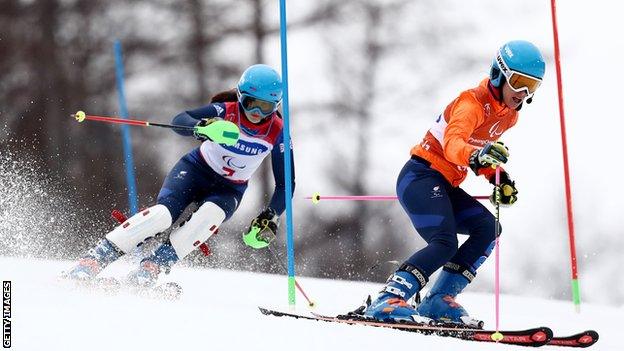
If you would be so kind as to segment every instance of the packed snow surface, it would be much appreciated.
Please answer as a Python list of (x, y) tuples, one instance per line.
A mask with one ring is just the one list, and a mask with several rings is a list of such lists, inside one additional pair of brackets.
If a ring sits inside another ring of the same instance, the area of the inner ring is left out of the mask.
[[(185, 288), (182, 298), (174, 302), (144, 298), (124, 293), (113, 295), (82, 290), (58, 279), (58, 274), (71, 266), (72, 262), (35, 260), (0, 257), (0, 279), (12, 281), (12, 350), (21, 350), (290, 350), (398, 350), (402, 349), (427, 350), (528, 350), (523, 347), (479, 343), (377, 328), (264, 316), (258, 310), (258, 306), (272, 307), (287, 311), (287, 279), (282, 276), (232, 271), (176, 267), (172, 273), (161, 279), (179, 282)], [(581, 314), (575, 313), (571, 302), (503, 295), (501, 299), (501, 328), (522, 328), (545, 325), (551, 327), (559, 335), (575, 333), (587, 329), (596, 329), (602, 338), (590, 349), (599, 350), (622, 350), (622, 343), (616, 340), (617, 325), (624, 309), (605, 306), (583, 304)], [(357, 307), (364, 297), (379, 290), (379, 284), (298, 277), (298, 281), (317, 304), (315, 311), (325, 314), (341, 313)], [(486, 326), (494, 326), (494, 299), (492, 294), (475, 294), (467, 292), (459, 299), (472, 314), (486, 320)], [(106, 274), (122, 277), (131, 267), (121, 261), (108, 268)], [(297, 312), (306, 313), (307, 307), (302, 297), (298, 296)]]

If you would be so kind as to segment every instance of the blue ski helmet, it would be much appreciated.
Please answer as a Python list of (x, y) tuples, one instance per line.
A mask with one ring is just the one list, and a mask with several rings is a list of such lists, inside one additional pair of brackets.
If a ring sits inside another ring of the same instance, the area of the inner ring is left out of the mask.
[(264, 117), (266, 117), (277, 110), (282, 99), (282, 80), (278, 72), (269, 66), (262, 64), (257, 64), (251, 66), (244, 71), (238, 83), (237, 88), (238, 101), (246, 112), (258, 113)]
[(490, 73), (490, 82), (496, 87), (501, 87), (505, 80), (508, 79), (513, 71), (542, 80), (545, 72), (545, 65), (544, 60), (538, 48), (533, 44), (527, 41), (521, 40), (515, 40), (504, 44), (498, 51), (492, 63)]

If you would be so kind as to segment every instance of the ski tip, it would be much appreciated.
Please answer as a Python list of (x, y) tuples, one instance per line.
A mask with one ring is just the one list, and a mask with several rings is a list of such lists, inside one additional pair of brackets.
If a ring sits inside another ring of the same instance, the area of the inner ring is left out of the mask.
[(594, 330), (588, 330), (586, 331), (569, 336), (559, 337), (554, 337), (549, 343), (549, 345), (560, 346), (564, 346), (582, 348), (586, 348), (593, 345), (597, 342), (599, 338), (599, 334)]
[(258, 307), (261, 313), (265, 315), (273, 315), (276, 314), (271, 312), (275, 312), (267, 309), (259, 306), (260, 307)]
[(599, 335), (596, 331), (592, 330), (588, 330), (579, 334), (577, 340), (580, 346), (581, 347), (585, 348), (590, 346), (594, 344), (598, 341), (599, 337)]
[(290, 314), (271, 309), (265, 308), (258, 306), (259, 309), (262, 314), (270, 316), (274, 316), (279, 317), (288, 316), (296, 318), (300, 318), (301, 316), (293, 314)]
[(534, 331), (530, 338), (533, 342), (532, 346), (542, 346), (548, 344), (552, 339), (554, 335), (553, 330), (548, 327), (539, 327)]

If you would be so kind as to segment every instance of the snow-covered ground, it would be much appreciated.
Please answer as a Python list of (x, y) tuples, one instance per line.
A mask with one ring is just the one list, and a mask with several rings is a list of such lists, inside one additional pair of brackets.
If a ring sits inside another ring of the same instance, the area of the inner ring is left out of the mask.
[[(361, 326), (352, 326), (265, 316), (259, 313), (257, 306), (277, 307), (287, 311), (287, 280), (282, 276), (220, 270), (195, 269), (178, 267), (166, 278), (183, 284), (185, 292), (179, 301), (171, 302), (142, 298), (125, 294), (110, 296), (99, 293), (76, 290), (57, 280), (58, 273), (70, 266), (71, 262), (34, 260), (0, 257), (0, 279), (12, 281), (12, 350), (289, 350), (468, 350), (527, 350), (522, 347), (471, 342)], [(542, 325), (550, 326), (557, 334), (567, 334), (587, 329), (596, 329), (602, 338), (590, 349), (599, 350), (622, 350), (623, 343), (616, 341), (619, 318), (624, 309), (605, 306), (584, 304), (582, 314), (576, 314), (570, 302), (510, 296), (502, 296), (501, 328), (521, 328)], [(357, 306), (363, 298), (379, 289), (377, 284), (306, 278), (302, 276), (298, 281), (317, 303), (316, 310), (321, 313), (340, 313)], [(484, 319), (489, 326), (494, 325), (493, 295), (465, 293), (460, 300), (474, 315)], [(119, 275), (129, 268), (124, 262), (109, 267), (109, 274)], [(303, 298), (298, 297), (298, 313), (307, 311)]]

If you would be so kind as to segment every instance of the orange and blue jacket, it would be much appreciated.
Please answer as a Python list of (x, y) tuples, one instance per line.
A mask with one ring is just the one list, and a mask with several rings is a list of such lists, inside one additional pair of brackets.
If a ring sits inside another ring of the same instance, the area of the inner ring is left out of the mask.
[[(495, 142), (508, 129), (517, 124), (518, 112), (507, 107), (498, 97), (500, 92), (489, 84), (489, 80), (485, 79), (476, 87), (463, 92), (445, 108), (434, 124), (426, 134), (422, 142), (414, 146), (411, 150), (411, 154), (425, 159), (431, 163), (431, 168), (440, 172), (451, 185), (455, 187), (459, 186), (467, 176), (470, 155), (477, 149), (481, 149), (487, 142)], [(488, 167), (479, 170), (479, 175), (483, 175), (489, 180), (494, 174), (494, 169)]]

